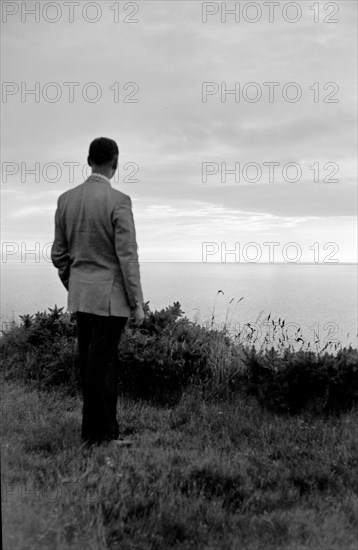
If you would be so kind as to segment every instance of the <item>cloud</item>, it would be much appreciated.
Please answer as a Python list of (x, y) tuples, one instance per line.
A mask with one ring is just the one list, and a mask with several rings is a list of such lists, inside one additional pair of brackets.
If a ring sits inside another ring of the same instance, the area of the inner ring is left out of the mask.
[[(3, 161), (33, 164), (78, 162), (85, 166), (89, 144), (95, 136), (106, 135), (117, 140), (120, 151), (119, 182), (113, 185), (132, 197), (140, 234), (149, 248), (152, 237), (168, 252), (168, 234), (182, 252), (191, 248), (193, 234), (197, 240), (206, 235), (227, 235), (244, 232), (245, 238), (267, 232), (282, 240), (289, 233), (309, 231), (331, 239), (330, 224), (351, 249), (354, 236), (357, 198), (356, 155), (356, 84), (355, 27), (357, 6), (352, 2), (339, 2), (339, 24), (315, 23), (307, 2), (302, 4), (303, 18), (295, 25), (282, 20), (280, 7), (274, 24), (269, 23), (265, 17), (257, 24), (236, 23), (229, 16), (227, 25), (220, 22), (220, 15), (201, 22), (201, 2), (140, 2), (139, 23), (124, 23), (123, 18), (128, 14), (120, 4), (120, 21), (114, 24), (112, 2), (102, 2), (103, 16), (97, 24), (90, 24), (79, 17), (71, 24), (64, 20), (57, 24), (22, 22), (14, 16), (3, 28), (3, 81), (24, 82), (29, 89), (39, 81), (42, 93), (44, 84), (53, 81), (59, 84), (63, 94), (59, 102), (35, 101), (30, 96), (23, 102), (18, 94), (3, 104)], [(47, 240), (52, 237), (56, 196), (84, 180), (83, 174), (77, 171), (74, 183), (63, 177), (58, 183), (22, 181), (18, 174), (3, 187), (6, 210), (3, 215), (7, 235), (26, 235)], [(261, 165), (268, 161), (301, 163), (304, 173), (301, 180), (293, 185), (284, 181), (282, 175), (270, 185), (266, 173), (258, 183), (220, 181), (220, 174), (202, 183), (202, 162), (225, 164), (256, 162)], [(220, 90), (205, 103), (202, 99), (202, 82), (224, 83), (228, 88), (253, 81), (262, 87), (262, 100), (252, 104), (241, 95), (238, 103), (231, 94), (222, 101)], [(302, 100), (292, 103), (283, 100), (282, 89), (287, 82), (296, 82), (302, 87)], [(103, 93), (98, 103), (83, 100), (83, 86), (89, 82), (97, 82)], [(325, 163), (339, 163), (339, 184), (325, 184), (322, 180), (329, 172)], [(127, 161), (139, 165), (139, 183), (125, 183)], [(125, 103), (127, 82), (137, 82), (139, 103)], [(269, 102), (264, 82), (279, 82), (274, 103)], [(339, 103), (327, 103), (330, 82), (337, 82)], [(66, 82), (79, 82), (74, 103), (68, 102)], [(319, 162), (321, 173), (320, 183), (314, 183), (311, 166)], [(320, 17), (329, 16), (329, 9), (320, 4)], [(119, 101), (114, 100), (113, 83), (118, 83)], [(320, 93), (317, 103), (312, 88), (316, 82)]]

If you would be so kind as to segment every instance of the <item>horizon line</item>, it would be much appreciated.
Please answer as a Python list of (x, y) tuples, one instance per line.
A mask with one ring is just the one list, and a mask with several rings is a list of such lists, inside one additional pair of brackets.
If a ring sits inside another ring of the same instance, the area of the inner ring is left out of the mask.
[[(223, 265), (229, 264), (232, 265), (279, 265), (354, 265), (358, 266), (358, 261), (354, 262), (345, 261), (343, 262), (300, 262), (302, 261), (294, 262), (281, 262), (283, 261), (275, 262), (265, 262), (261, 261), (255, 262), (247, 262), (243, 261), (235, 262), (209, 261), (185, 260), (172, 260), (160, 259), (158, 260), (140, 260), (139, 265), (146, 263), (184, 263), (207, 264), (214, 265), (212, 264)], [(17, 264), (53, 265), (52, 262), (44, 261), (39, 261), (31, 260), (24, 262), (20, 260), (9, 260), (5, 262), (0, 260), (0, 265)]]

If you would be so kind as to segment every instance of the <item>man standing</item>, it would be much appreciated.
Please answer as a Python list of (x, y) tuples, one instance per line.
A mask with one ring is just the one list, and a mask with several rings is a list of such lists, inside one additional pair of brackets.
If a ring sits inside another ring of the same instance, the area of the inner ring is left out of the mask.
[(138, 327), (144, 318), (142, 294), (135, 228), (130, 197), (112, 188), (110, 181), (117, 169), (119, 152), (117, 145), (113, 140), (101, 137), (94, 140), (89, 147), (88, 163), (92, 169), (92, 175), (83, 183), (59, 196), (55, 218), (55, 236), (51, 254), (52, 262), (58, 270), (60, 279), (68, 291), (68, 310), (76, 313), (78, 332), (78, 343), (83, 401), (82, 428), (82, 441), (87, 444), (98, 444), (105, 441), (115, 440), (123, 444), (129, 443), (119, 438), (119, 429), (116, 416), (117, 400), (117, 350), (121, 334), (129, 317), (133, 316)]

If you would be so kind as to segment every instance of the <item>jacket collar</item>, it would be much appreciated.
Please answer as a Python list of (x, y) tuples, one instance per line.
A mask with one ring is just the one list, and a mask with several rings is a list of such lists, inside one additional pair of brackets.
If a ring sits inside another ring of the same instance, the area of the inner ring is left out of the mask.
[(109, 179), (105, 176), (101, 174), (96, 173), (92, 173), (88, 178), (87, 181), (91, 180), (98, 179), (102, 182), (111, 185), (111, 183)]

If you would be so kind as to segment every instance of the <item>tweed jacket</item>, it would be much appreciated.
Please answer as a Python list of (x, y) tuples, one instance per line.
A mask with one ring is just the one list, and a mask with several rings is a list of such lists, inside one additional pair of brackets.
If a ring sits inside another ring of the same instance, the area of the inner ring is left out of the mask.
[(68, 291), (68, 310), (85, 312), (105, 316), (120, 316), (129, 317), (132, 309), (143, 302), (135, 228), (130, 197), (120, 191), (113, 189), (108, 179), (102, 176), (93, 174), (82, 184), (64, 193), (59, 197), (55, 217), (55, 236), (51, 252), (51, 258), (62, 282)]

